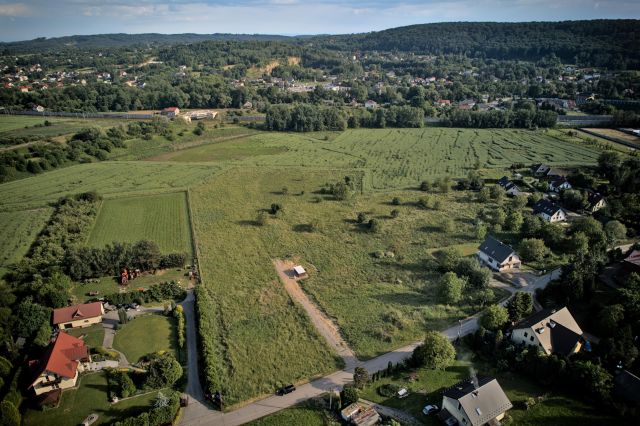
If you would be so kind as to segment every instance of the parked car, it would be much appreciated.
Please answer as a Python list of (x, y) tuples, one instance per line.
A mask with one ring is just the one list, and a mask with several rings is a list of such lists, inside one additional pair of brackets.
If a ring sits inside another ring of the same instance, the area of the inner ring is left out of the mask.
[(424, 415), (430, 415), (435, 413), (439, 411), (439, 409), (437, 405), (428, 405), (424, 407), (422, 411)]
[(292, 392), (296, 390), (295, 386), (293, 384), (289, 384), (280, 388), (276, 391), (276, 395), (281, 396), (283, 396)]
[(405, 388), (400, 388), (402, 389), (398, 390), (397, 395), (398, 398), (404, 398), (410, 395), (407, 389)]

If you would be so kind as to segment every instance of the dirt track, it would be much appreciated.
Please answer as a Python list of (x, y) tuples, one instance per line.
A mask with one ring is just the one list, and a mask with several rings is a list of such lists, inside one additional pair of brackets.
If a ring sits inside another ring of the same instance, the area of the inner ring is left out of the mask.
[(308, 297), (301, 288), (294, 276), (292, 270), (295, 264), (290, 261), (278, 260), (274, 260), (273, 263), (286, 290), (292, 298), (303, 307), (309, 316), (312, 322), (318, 331), (343, 359), (345, 363), (345, 369), (349, 370), (356, 367), (359, 363), (354, 353), (342, 337), (336, 324), (322, 312), (318, 308)]

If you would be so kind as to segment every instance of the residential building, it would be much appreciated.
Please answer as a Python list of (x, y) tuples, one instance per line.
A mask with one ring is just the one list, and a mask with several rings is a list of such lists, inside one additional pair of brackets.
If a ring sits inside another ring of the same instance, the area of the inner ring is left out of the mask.
[(605, 198), (601, 194), (589, 191), (587, 194), (588, 205), (586, 209), (593, 213), (605, 207), (606, 207), (606, 203)]
[(174, 118), (178, 116), (180, 112), (179, 108), (177, 107), (167, 107), (169, 108), (165, 108), (161, 111), (161, 115), (164, 115), (170, 118)]
[(567, 308), (564, 307), (560, 309), (547, 309), (537, 312), (521, 321), (512, 328), (511, 339), (515, 343), (538, 347), (541, 350), (547, 355), (556, 354), (567, 356), (580, 351), (585, 341), (583, 337), (583, 332)]
[(539, 163), (541, 164), (534, 164), (530, 169), (532, 174), (537, 177), (546, 176), (549, 171), (551, 167), (545, 164)]
[(533, 214), (539, 216), (544, 220), (552, 223), (566, 220), (566, 212), (560, 207), (554, 203), (546, 199), (538, 200), (533, 209)]
[(53, 325), (60, 329), (65, 329), (87, 327), (102, 322), (102, 317), (104, 314), (104, 309), (101, 302), (94, 302), (85, 304), (69, 306), (64, 308), (54, 309), (52, 319)]
[(571, 184), (568, 181), (565, 177), (561, 176), (551, 179), (548, 184), (549, 190), (550, 190), (554, 192), (559, 192), (562, 190), (567, 190), (572, 188)]
[(463, 381), (449, 388), (443, 392), (442, 409), (438, 416), (445, 424), (452, 424), (451, 418), (455, 418), (460, 426), (497, 425), (504, 418), (506, 411), (512, 408), (512, 404), (495, 378), (486, 376), (477, 376)]
[(34, 390), (35, 394), (39, 395), (60, 389), (62, 390), (75, 387), (79, 373), (84, 370), (82, 363), (91, 361), (88, 349), (84, 341), (60, 331), (54, 341), (52, 341), (41, 359), (30, 364), (34, 371), (35, 378), (30, 387)]
[(366, 100), (364, 104), (365, 108), (370, 109), (374, 109), (378, 107), (378, 103), (372, 100)]
[(640, 249), (634, 249), (623, 261), (623, 265), (628, 272), (635, 272), (640, 274)]
[(498, 185), (503, 188), (506, 194), (510, 196), (516, 196), (520, 194), (521, 192), (518, 186), (510, 180), (507, 176), (503, 176), (499, 181), (498, 179)]
[(355, 426), (371, 426), (379, 423), (381, 419), (378, 413), (372, 406), (368, 406), (358, 403), (354, 403), (341, 410), (341, 416), (344, 421)]
[(492, 269), (500, 272), (511, 269), (519, 269), (521, 266), (521, 260), (513, 248), (499, 241), (489, 234), (479, 247), (477, 254), (480, 261)]

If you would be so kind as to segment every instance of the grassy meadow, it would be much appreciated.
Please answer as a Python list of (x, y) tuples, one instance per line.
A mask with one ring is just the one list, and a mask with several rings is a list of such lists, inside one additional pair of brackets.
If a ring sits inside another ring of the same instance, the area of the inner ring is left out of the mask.
[(191, 231), (189, 222), (186, 192), (178, 192), (159, 195), (109, 199), (103, 201), (94, 226), (89, 237), (89, 245), (95, 247), (102, 247), (115, 241), (133, 243), (145, 239), (156, 242), (163, 253), (172, 253), (176, 252), (192, 254)]
[[(82, 129), (95, 126), (105, 128), (115, 126), (123, 123), (119, 120), (111, 119), (81, 119), (54, 117), (7, 115), (0, 114), (0, 137), (12, 136), (13, 137), (26, 137), (33, 136), (54, 137), (66, 135), (74, 133)], [(45, 121), (49, 122), (50, 126), (44, 126)]]
[(26, 254), (34, 240), (51, 216), (52, 209), (48, 208), (43, 208), (35, 210), (0, 212), (0, 267), (5, 267), (20, 260)]
[(101, 195), (114, 197), (172, 192), (194, 185), (200, 184), (221, 171), (223, 167), (218, 165), (142, 162), (106, 162), (83, 164), (56, 170), (21, 180), (0, 184), (0, 211), (13, 211), (45, 206), (63, 196), (89, 191), (98, 191)]

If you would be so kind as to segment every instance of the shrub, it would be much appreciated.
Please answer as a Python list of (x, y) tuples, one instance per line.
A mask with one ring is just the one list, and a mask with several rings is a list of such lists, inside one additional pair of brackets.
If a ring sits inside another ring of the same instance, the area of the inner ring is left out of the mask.
[(382, 385), (377, 388), (377, 391), (380, 396), (386, 397), (388, 398), (395, 397), (400, 388), (398, 385), (392, 383), (390, 384), (386, 384)]
[(396, 209), (392, 210), (390, 214), (392, 218), (397, 218), (399, 216), (400, 212)]
[(524, 238), (520, 243), (519, 248), (519, 252), (523, 260), (528, 261), (539, 261), (543, 259), (546, 255), (548, 253), (548, 249), (545, 245), (544, 241), (540, 239), (536, 238)]
[(462, 292), (466, 284), (466, 279), (458, 277), (454, 272), (446, 272), (440, 280), (438, 290), (440, 298), (446, 303), (451, 304), (459, 302), (462, 297)]
[(394, 197), (392, 200), (392, 204), (398, 206), (396, 205), (401, 205), (401, 201), (399, 197)]
[(496, 330), (500, 329), (506, 325), (509, 321), (509, 315), (508, 311), (505, 307), (498, 305), (490, 305), (485, 311), (480, 318), (480, 324), (485, 328), (489, 330)]
[(359, 212), (357, 216), (357, 223), (364, 223), (367, 221), (367, 217), (366, 213), (362, 212)]

